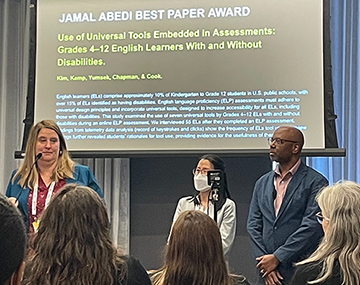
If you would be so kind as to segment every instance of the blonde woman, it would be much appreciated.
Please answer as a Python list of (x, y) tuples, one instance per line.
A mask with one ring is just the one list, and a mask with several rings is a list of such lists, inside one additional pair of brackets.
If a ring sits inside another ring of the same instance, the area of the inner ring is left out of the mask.
[(316, 251), (308, 258), (298, 263), (296, 272), (292, 280), (291, 285), (304, 285), (308, 284), (325, 285), (360, 285), (360, 185), (353, 182), (348, 181), (346, 182), (341, 182), (325, 188), (318, 194), (316, 199), (320, 207), (321, 211), (317, 215), (319, 221), (322, 225), (325, 234), (323, 239)]
[(39, 216), (43, 210), (48, 204), (52, 195), (56, 193), (60, 188), (69, 183), (75, 183), (88, 186), (94, 190), (102, 198), (103, 194), (91, 170), (86, 166), (76, 164), (70, 159), (69, 155), (64, 137), (60, 129), (54, 121), (48, 120), (44, 120), (39, 122), (31, 128), (27, 142), (26, 149), (26, 154), (22, 165), (12, 173), (6, 192), (6, 196), (17, 206), (23, 215), (26, 226), (29, 232), (34, 232), (38, 224), (37, 221)]

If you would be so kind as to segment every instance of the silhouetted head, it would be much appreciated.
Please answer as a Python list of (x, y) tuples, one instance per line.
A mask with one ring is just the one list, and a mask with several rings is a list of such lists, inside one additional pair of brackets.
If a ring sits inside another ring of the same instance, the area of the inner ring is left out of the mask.
[(166, 285), (194, 284), (201, 285), (217, 285), (228, 284), (229, 277), (223, 253), (221, 237), (218, 227), (214, 220), (205, 214), (199, 211), (184, 211), (178, 217), (173, 226), (166, 252), (165, 265), (166, 274), (164, 280)]
[[(110, 225), (106, 209), (102, 201), (95, 191), (88, 187), (75, 184), (67, 184), (52, 198), (48, 206), (43, 212), (41, 216), (37, 235), (34, 241), (34, 250), (35, 254), (32, 260), (31, 269), (32, 273), (27, 284), (99, 284), (113, 284), (117, 268), (117, 251), (112, 242), (110, 235)], [(63, 283), (62, 280), (68, 281)]]
[(12, 278), (14, 284), (20, 284), (21, 277), (23, 269), (23, 262), (26, 250), (26, 231), (22, 216), (10, 201), (0, 193), (0, 285), (4, 284), (8, 280)]

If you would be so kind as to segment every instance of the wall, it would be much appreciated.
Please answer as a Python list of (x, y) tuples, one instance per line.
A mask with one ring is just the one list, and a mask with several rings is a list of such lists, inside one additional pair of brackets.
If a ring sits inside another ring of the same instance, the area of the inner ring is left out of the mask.
[(23, 126), (22, 121), (25, 112), (24, 108), (25, 104), (25, 91), (27, 87), (27, 70), (24, 66), (27, 58), (24, 51), (27, 50), (27, 33), (25, 28), (26, 16), (26, 2), (29, 0), (0, 0), (0, 193), (4, 193), (12, 170), (18, 166), (18, 161), (14, 161), (14, 150), (20, 150), (23, 133)]
[[(198, 157), (179, 157), (145, 158), (132, 158), (130, 166), (130, 252), (142, 262), (146, 269), (155, 269), (160, 267), (162, 263), (163, 248), (166, 243), (177, 201), (179, 198), (193, 193), (192, 178), (192, 170), (196, 165)], [(262, 157), (243, 157), (239, 158), (223, 157), (227, 166), (227, 175), (230, 192), (237, 206), (237, 232), (234, 246), (230, 254), (229, 263), (234, 272), (244, 274), (252, 282), (255, 277), (255, 269), (250, 247), (250, 243), (246, 229), (246, 220), (253, 187), (256, 180), (263, 174), (271, 169), (271, 163), (267, 156)]]

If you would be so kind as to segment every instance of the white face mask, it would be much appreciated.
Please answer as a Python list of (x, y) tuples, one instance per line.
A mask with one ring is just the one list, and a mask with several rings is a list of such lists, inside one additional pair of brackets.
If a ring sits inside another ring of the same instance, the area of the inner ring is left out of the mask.
[(211, 185), (208, 185), (207, 182), (207, 175), (202, 175), (200, 172), (198, 175), (194, 175), (194, 186), (197, 191), (203, 192), (207, 191), (211, 189)]

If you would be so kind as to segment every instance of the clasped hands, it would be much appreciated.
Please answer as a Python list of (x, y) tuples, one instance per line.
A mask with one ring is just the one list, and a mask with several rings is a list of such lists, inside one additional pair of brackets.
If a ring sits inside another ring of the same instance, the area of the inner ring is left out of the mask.
[(284, 279), (283, 278), (277, 269), (276, 269), (279, 263), (279, 261), (275, 256), (274, 254), (268, 254), (255, 258), (258, 262), (257, 267), (259, 270), (262, 277), (265, 281), (265, 285), (280, 285), (282, 284), (280, 280)]

